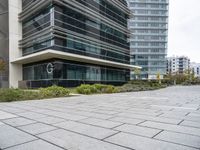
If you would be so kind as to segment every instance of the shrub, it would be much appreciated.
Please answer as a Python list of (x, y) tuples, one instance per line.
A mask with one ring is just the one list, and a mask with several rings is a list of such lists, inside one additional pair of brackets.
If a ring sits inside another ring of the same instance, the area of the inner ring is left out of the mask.
[(94, 84), (93, 86), (95, 87), (98, 93), (102, 93), (102, 92), (107, 86), (108, 85), (98, 84)]
[(82, 84), (82, 85), (76, 88), (76, 91), (80, 94), (84, 94), (89, 95), (90, 94), (97, 93), (97, 89), (93, 86), (88, 84)]
[(37, 92), (33, 91), (26, 91), (18, 89), (0, 89), (0, 101), (3, 102), (9, 102), (22, 100), (26, 100), (39, 99), (39, 94)]
[(46, 88), (42, 88), (38, 90), (32, 91), (28, 90), (14, 89), (0, 89), (0, 102), (8, 102), (24, 100), (28, 100), (41, 99), (48, 98), (63, 97), (67, 96), (71, 93), (70, 92), (68, 89), (60, 87), (54, 86)]
[(8, 102), (15, 101), (21, 98), (22, 95), (21, 90), (17, 89), (1, 89), (0, 92), (0, 100), (4, 102)]
[(118, 89), (115, 87), (111, 85), (96, 84), (92, 85), (86, 84), (82, 84), (82, 85), (76, 88), (77, 92), (80, 94), (84, 94), (88, 95), (90, 94), (105, 93), (114, 93), (118, 92)]
[(136, 80), (132, 81), (128, 82), (130, 83), (125, 84), (117, 89), (119, 89), (119, 92), (130, 92), (143, 91), (154, 90), (167, 87), (167, 85), (165, 84), (161, 84), (157, 81), (153, 80), (152, 81), (140, 80)]
[(42, 98), (46, 98), (57, 97), (64, 97), (69, 96), (70, 92), (68, 89), (62, 87), (56, 86), (52, 86), (50, 87), (44, 88), (40, 88), (39, 91), (40, 95), (41, 93)]
[(115, 87), (111, 85), (106, 85), (103, 89), (102, 87), (101, 93), (117, 93), (118, 91), (119, 90)]

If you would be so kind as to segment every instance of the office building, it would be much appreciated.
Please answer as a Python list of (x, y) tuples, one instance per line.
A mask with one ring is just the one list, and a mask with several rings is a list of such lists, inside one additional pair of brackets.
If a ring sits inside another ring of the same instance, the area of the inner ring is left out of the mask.
[[(9, 62), (9, 48), (8, 31), (8, 0), (1, 0), (0, 3), (0, 62), (6, 64), (10, 63)], [(0, 71), (0, 87), (8, 87), (8, 80), (9, 82), (8, 74), (9, 76), (8, 71), (9, 73), (8, 65), (7, 65), (3, 67), (5, 69), (1, 70)], [(0, 64), (0, 65), (4, 65), (2, 64)]]
[(3, 49), (0, 44), (1, 56), (8, 61), (9, 73), (8, 81), (10, 87), (22, 87), (33, 88), (50, 86), (54, 84), (61, 86), (70, 87), (79, 85), (85, 83), (98, 83), (120, 85), (126, 83), (130, 78), (130, 70), (138, 67), (130, 64), (130, 52), (128, 39), (130, 34), (127, 26), (127, 22), (130, 15), (130, 11), (125, 0), (44, 0), (1, 0), (0, 3), (4, 2), (7, 10), (2, 21), (9, 29), (0, 29), (6, 32), (3, 36), (7, 36), (9, 40), (5, 42), (1, 41), (5, 44)]
[[(129, 22), (129, 28), (131, 32), (130, 44), (131, 50), (131, 64), (136, 65), (143, 67), (140, 75), (142, 79), (156, 79), (159, 73), (162, 79), (166, 72), (166, 56), (167, 52), (168, 34), (168, 8), (169, 0), (129, 0), (129, 7), (133, 15)], [(135, 79), (135, 75), (133, 71), (130, 78)]]

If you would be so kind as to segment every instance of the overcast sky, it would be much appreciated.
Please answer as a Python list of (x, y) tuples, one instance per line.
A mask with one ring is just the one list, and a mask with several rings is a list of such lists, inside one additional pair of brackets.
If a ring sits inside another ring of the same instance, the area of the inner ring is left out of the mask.
[(169, 56), (176, 55), (184, 55), (189, 56), (192, 61), (195, 61), (200, 63), (200, 0), (168, 0), (170, 1), (169, 14), (169, 37), (168, 54)]

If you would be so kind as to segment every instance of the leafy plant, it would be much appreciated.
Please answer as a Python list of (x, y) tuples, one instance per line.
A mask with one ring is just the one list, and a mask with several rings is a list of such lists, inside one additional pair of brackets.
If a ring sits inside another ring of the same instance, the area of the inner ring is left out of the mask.
[(42, 97), (46, 98), (51, 97), (64, 97), (69, 96), (70, 92), (71, 91), (65, 88), (61, 87), (59, 87), (54, 85), (54, 86), (49, 87), (45, 88), (41, 88), (39, 89), (39, 93), (40, 93)]
[(167, 85), (165, 84), (160, 84), (158, 81), (154, 80), (150, 81), (138, 80), (137, 81), (135, 80), (133, 81), (128, 82), (130, 83), (125, 84), (117, 89), (119, 89), (119, 92), (128, 92), (143, 91), (154, 90), (167, 87)]
[(111, 85), (96, 84), (92, 85), (86, 84), (82, 84), (82, 85), (76, 88), (77, 92), (80, 94), (84, 94), (88, 95), (90, 94), (105, 93), (114, 93), (118, 92), (118, 89), (115, 87)]
[(53, 87), (43, 88), (42, 88), (38, 90), (33, 91), (29, 90), (15, 89), (0, 89), (0, 102), (10, 102), (14, 101), (29, 100), (42, 99), (47, 98), (64, 97), (69, 96), (70, 92), (68, 89), (62, 87), (52, 86)]

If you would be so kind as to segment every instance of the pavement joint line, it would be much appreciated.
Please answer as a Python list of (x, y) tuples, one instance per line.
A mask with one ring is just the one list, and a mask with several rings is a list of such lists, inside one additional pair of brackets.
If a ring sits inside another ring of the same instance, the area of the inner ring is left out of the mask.
[(121, 121), (121, 124), (116, 126), (110, 129), (114, 129), (121, 126), (126, 124), (127, 123), (122, 123)]
[(107, 141), (105, 140), (107, 139), (101, 141), (114, 145), (124, 148), (130, 150), (137, 150), (129, 147), (128, 147), (118, 144)]
[(47, 131), (35, 134), (34, 135), (36, 136), (42, 134), (43, 134), (54, 131), (58, 130), (60, 128), (55, 128), (57, 129), (54, 129)]
[(103, 141), (106, 139), (116, 135), (122, 132), (120, 131), (118, 131), (118, 132), (108, 136), (100, 140)]
[(189, 112), (184, 116), (188, 116), (191, 112)]
[(178, 125), (180, 125), (183, 121), (184, 123), (184, 119), (177, 124)]
[[(101, 126), (88, 123), (82, 122), (81, 123), (78, 119), (78, 121), (72, 121), (78, 123), (92, 126), (101, 128), (105, 129), (109, 129), (112, 130), (114, 128), (108, 128)], [(96, 118), (95, 118), (93, 119), (98, 119)], [(118, 123), (117, 121), (116, 123)], [(121, 126), (120, 124), (119, 126)], [(113, 120), (113, 122), (114, 122), (114, 121)], [(125, 123), (124, 122), (124, 124), (125, 124)]]
[(113, 114), (108, 114), (95, 111), (90, 111), (93, 113), (106, 115), (116, 115), (122, 113), (120, 112)]
[(158, 117), (159, 117), (165, 113), (161, 113), (157, 115), (155, 116)]
[(183, 118), (177, 125), (180, 125), (184, 120)]
[(144, 123), (149, 120), (145, 120), (143, 121), (142, 121), (136, 124), (136, 126), (138, 126), (143, 123)]
[(164, 131), (165, 130), (162, 130), (156, 134), (152, 137), (150, 138), (154, 138), (155, 137)]

